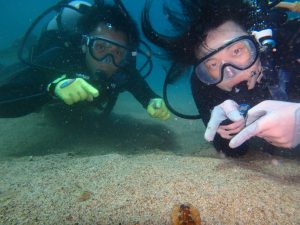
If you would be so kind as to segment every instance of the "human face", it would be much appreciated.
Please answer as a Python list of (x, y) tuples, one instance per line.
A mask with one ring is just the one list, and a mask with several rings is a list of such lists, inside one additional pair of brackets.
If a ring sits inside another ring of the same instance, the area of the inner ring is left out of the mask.
[(117, 31), (112, 27), (104, 24), (101, 24), (96, 28), (97, 29), (85, 37), (88, 38), (88, 45), (86, 42), (83, 48), (86, 54), (85, 58), (87, 67), (89, 71), (93, 74), (97, 73), (99, 71), (105, 72), (106, 76), (111, 76), (118, 68), (118, 67), (127, 56), (128, 52), (127, 45), (127, 39), (124, 33)]
[(199, 61), (195, 67), (195, 72), (201, 81), (208, 84), (216, 84), (219, 88), (227, 91), (231, 91), (233, 87), (245, 80), (249, 89), (253, 89), (258, 79), (260, 72), (260, 63), (258, 59), (258, 47), (257, 42), (253, 39), (237, 24), (229, 20), (217, 28), (208, 32), (205, 40), (195, 51), (196, 56)]

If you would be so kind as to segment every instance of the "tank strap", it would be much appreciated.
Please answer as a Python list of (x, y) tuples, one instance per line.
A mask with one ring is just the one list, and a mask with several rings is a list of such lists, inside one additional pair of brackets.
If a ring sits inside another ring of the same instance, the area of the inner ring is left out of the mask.
[(278, 76), (278, 84), (270, 85), (268, 87), (270, 93), (272, 97), (272, 99), (277, 100), (281, 100), (285, 101), (288, 100), (288, 96), (287, 92), (288, 84), (290, 80), (290, 75), (287, 71), (283, 69), (279, 69)]

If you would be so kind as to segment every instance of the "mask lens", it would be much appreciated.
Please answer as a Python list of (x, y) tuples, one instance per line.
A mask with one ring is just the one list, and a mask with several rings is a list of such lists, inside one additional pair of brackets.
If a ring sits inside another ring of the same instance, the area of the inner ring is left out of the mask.
[[(111, 40), (105, 39), (98, 37), (94, 38), (91, 38), (89, 46), (90, 52), (94, 59), (101, 62), (110, 64), (112, 63), (116, 66), (120, 66), (124, 64), (128, 55), (129, 51), (126, 47), (118, 43)], [(106, 58), (112, 58), (112, 60), (106, 60)]]
[[(198, 78), (203, 82), (207, 84), (216, 84), (220, 82), (224, 79), (231, 79), (240, 73), (235, 72), (247, 69), (255, 62), (258, 56), (258, 48), (255, 42), (248, 36), (245, 37), (236, 39), (222, 46), (216, 50), (210, 53), (206, 56), (202, 58), (195, 67), (195, 72)], [(233, 77), (231, 73), (229, 77), (224, 77), (224, 71), (226, 72), (230, 68), (235, 71), (234, 76)]]

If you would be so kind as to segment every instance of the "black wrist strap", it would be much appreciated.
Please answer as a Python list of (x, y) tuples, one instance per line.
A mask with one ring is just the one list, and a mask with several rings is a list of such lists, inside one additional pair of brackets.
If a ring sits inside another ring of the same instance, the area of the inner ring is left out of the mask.
[(66, 75), (65, 74), (60, 77), (56, 79), (47, 86), (47, 90), (50, 96), (54, 97), (55, 98), (56, 98), (55, 91), (56, 85), (61, 81), (65, 79), (66, 79)]
[(57, 84), (58, 83), (51, 83), (48, 87), (48, 92), (50, 96), (55, 97), (56, 97), (55, 94), (54, 90), (55, 92), (55, 88)]

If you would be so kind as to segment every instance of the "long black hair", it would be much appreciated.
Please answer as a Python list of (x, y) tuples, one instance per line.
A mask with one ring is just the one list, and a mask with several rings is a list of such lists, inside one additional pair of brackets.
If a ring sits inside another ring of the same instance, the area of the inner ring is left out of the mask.
[(101, 7), (97, 5), (93, 6), (89, 11), (89, 12), (82, 16), (78, 22), (78, 27), (83, 34), (88, 34), (95, 30), (100, 23), (107, 23), (111, 24), (113, 28), (117, 31), (124, 33), (128, 39), (128, 43), (131, 48), (137, 48), (139, 41), (139, 35), (137, 26), (133, 19), (127, 14), (122, 13), (119, 8), (115, 5), (101, 4)]
[(251, 29), (255, 20), (255, 7), (250, 4), (249, 1), (239, 0), (179, 0), (182, 9), (181, 13), (176, 12), (170, 8), (165, 3), (164, 8), (164, 12), (167, 13), (167, 17), (169, 21), (178, 32), (179, 30), (179, 35), (170, 37), (159, 33), (152, 27), (149, 14), (150, 14), (150, 10), (151, 2), (148, 2), (144, 8), (142, 16), (142, 29), (146, 37), (152, 42), (165, 49), (168, 56), (173, 60), (184, 65), (192, 65), (196, 60), (194, 52), (196, 47), (204, 40), (207, 33), (209, 31), (216, 28), (227, 21), (233, 21), (247, 31)]

